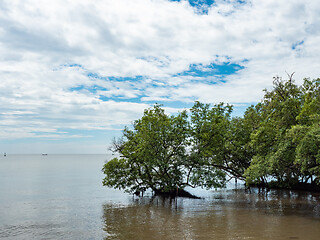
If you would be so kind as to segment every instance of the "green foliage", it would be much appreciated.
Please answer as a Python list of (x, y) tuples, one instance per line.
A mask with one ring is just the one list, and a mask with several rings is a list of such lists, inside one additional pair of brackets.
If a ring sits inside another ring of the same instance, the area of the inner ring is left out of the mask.
[(223, 155), (224, 141), (227, 131), (229, 123), (230, 115), (232, 110), (231, 106), (223, 106), (223, 104), (217, 105), (210, 109), (208, 104), (204, 104), (196, 102), (191, 111), (191, 135), (193, 144), (192, 145), (192, 154), (196, 155), (198, 159), (207, 158), (211, 158), (212, 161), (217, 164), (222, 164), (223, 160)]
[(119, 153), (120, 157), (112, 160), (106, 163), (103, 170), (106, 175), (103, 181), (104, 185), (121, 189), (131, 192), (143, 191), (149, 188), (160, 191), (167, 192), (183, 186), (183, 175), (184, 171), (183, 159), (185, 159), (188, 134), (188, 126), (187, 115), (185, 111), (175, 116), (167, 116), (159, 105), (155, 105), (153, 109), (147, 109), (141, 119), (135, 121), (133, 125), (133, 129), (125, 128), (123, 132), (123, 138), (119, 141), (113, 144), (114, 151)]
[(319, 79), (313, 80), (305, 79), (303, 85), (299, 87), (295, 85), (291, 75), (289, 81), (283, 81), (279, 78), (274, 78), (274, 87), (272, 91), (265, 91), (264, 100), (260, 105), (258, 129), (254, 130), (251, 136), (251, 144), (254, 151), (254, 155), (250, 167), (245, 171), (245, 175), (247, 183), (263, 183), (273, 181), (280, 186), (291, 187), (302, 182), (307, 182), (312, 179), (319, 181), (320, 172), (319, 151), (320, 144), (319, 139), (319, 135), (320, 93), (320, 83)]
[(227, 177), (245, 180), (247, 184), (259, 184), (290, 188), (300, 183), (320, 184), (320, 79), (313, 80), (305, 79), (301, 87), (295, 84), (291, 76), (285, 81), (278, 77), (274, 78), (273, 87), (271, 91), (264, 90), (265, 94), (261, 102), (248, 108), (242, 117), (231, 118), (232, 106), (221, 103), (213, 106), (198, 102), (190, 109), (190, 114), (186, 111), (171, 116), (167, 116), (159, 104), (147, 109), (141, 119), (135, 121), (131, 128), (125, 127), (122, 138), (113, 142), (113, 150), (121, 156), (104, 164), (103, 171), (106, 175), (103, 181), (104, 185), (121, 189), (131, 192), (140, 192), (150, 188), (156, 192), (170, 193), (187, 186), (213, 188), (225, 186)]
[(317, 176), (317, 181), (319, 181), (320, 171), (320, 125), (316, 124), (314, 125), (308, 129), (303, 138), (300, 140), (298, 145), (296, 149), (297, 154), (296, 159), (296, 164), (299, 164), (301, 167), (301, 171), (304, 173), (308, 172), (307, 173)]
[(196, 102), (191, 111), (191, 133), (192, 143), (191, 154), (195, 160), (205, 165), (226, 173), (229, 177), (243, 179), (244, 170), (248, 167), (252, 156), (252, 150), (249, 145), (250, 136), (254, 126), (249, 118), (235, 118), (231, 119), (232, 106), (221, 103), (211, 108), (208, 104), (204, 104)]
[(246, 169), (244, 175), (246, 178), (246, 183), (249, 184), (255, 184), (264, 183), (267, 181), (266, 179), (270, 171), (271, 166), (270, 166), (268, 161), (266, 161), (266, 158), (268, 158), (268, 156), (264, 157), (260, 155), (255, 155), (257, 156), (253, 156), (250, 166)]
[[(155, 105), (152, 109), (145, 110), (143, 117), (133, 123), (133, 129), (124, 128), (122, 140), (114, 141), (113, 150), (121, 155), (119, 158), (115, 158), (105, 164), (103, 170), (106, 176), (103, 181), (104, 186), (114, 187), (125, 190), (129, 192), (139, 192), (149, 189), (163, 193), (176, 191), (177, 188), (182, 189), (186, 186), (190, 186), (194, 187), (199, 186), (208, 188), (225, 186), (225, 176), (224, 172), (204, 162), (208, 159), (196, 157), (195, 153), (189, 150), (195, 148), (194, 139), (194, 129), (188, 120), (188, 116), (185, 110), (175, 116), (167, 116), (159, 105)], [(201, 130), (201, 135), (204, 139), (211, 138), (205, 133), (208, 129), (214, 127), (203, 122), (203, 128), (207, 128), (206, 131)], [(220, 114), (221, 106), (216, 109), (211, 111), (210, 118)], [(195, 122), (202, 121), (199, 116), (194, 115), (192, 118)], [(214, 121), (219, 122), (219, 117)], [(203, 107), (205, 105), (201, 105), (198, 110)]]

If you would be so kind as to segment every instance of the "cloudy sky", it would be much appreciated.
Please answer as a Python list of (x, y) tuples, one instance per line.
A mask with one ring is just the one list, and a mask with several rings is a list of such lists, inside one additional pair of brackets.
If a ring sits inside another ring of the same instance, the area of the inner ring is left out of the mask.
[(191, 106), (195, 100), (213, 104), (221, 101), (235, 105), (234, 115), (241, 115), (246, 107), (259, 101), (263, 95), (262, 89), (272, 87), (272, 77), (277, 75), (286, 78), (286, 72), (295, 74), (296, 83), (300, 83), (304, 77), (316, 78), (320, 76), (320, 5), (318, 0), (216, 0), (191, 0), (187, 1), (151, 0), (15, 0), (0, 0), (0, 152), (17, 153), (105, 153), (112, 138), (120, 136), (124, 126), (141, 117), (143, 110), (157, 102), (163, 104), (169, 114)]

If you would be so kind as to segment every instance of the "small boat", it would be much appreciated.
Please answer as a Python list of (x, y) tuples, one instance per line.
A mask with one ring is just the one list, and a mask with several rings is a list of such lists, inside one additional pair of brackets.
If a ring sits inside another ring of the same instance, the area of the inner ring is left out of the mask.
[(43, 153), (42, 156), (47, 156), (49, 154)]
[(8, 156), (6, 155), (8, 154), (4, 153), (4, 157)]

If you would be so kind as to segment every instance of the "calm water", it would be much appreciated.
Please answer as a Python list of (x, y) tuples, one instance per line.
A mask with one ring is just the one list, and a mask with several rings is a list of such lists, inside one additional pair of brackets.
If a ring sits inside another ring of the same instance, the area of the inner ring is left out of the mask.
[(6, 157), (0, 156), (0, 239), (304, 239), (309, 240), (320, 239), (320, 197), (318, 193), (311, 194), (300, 192), (279, 191), (259, 192), (253, 189), (251, 193), (242, 189), (230, 189), (215, 191), (193, 190), (193, 193), (200, 195), (203, 199), (191, 199), (179, 198), (175, 200), (154, 198), (150, 195), (140, 198), (136, 197), (111, 189), (101, 186), (103, 175), (100, 170), (108, 155), (10, 155)]

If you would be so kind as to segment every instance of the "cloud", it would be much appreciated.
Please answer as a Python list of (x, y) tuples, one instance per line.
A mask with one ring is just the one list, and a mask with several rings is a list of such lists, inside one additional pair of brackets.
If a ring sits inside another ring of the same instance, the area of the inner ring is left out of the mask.
[[(81, 134), (82, 130), (95, 130), (120, 129), (126, 124), (140, 117), (144, 109), (156, 102), (165, 103), (191, 103), (195, 100), (211, 103), (225, 102), (241, 105), (259, 101), (262, 96), (262, 89), (271, 87), (273, 75), (286, 76), (285, 72), (296, 72), (295, 77), (299, 83), (305, 77), (317, 78), (320, 74), (319, 58), (320, 50), (320, 6), (316, 0), (302, 2), (297, 0), (287, 1), (265, 0), (239, 1), (231, 0), (203, 1), (129, 0), (105, 1), (99, 0), (93, 1), (85, 0), (71, 1), (5, 0), (0, 2), (0, 126), (1, 138), (47, 138), (92, 137), (91, 133)], [(181, 107), (177, 106), (168, 112), (178, 111)], [(74, 129), (80, 132), (73, 134)]]

